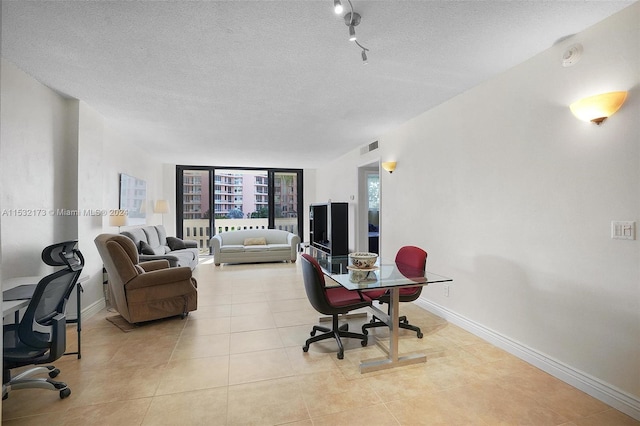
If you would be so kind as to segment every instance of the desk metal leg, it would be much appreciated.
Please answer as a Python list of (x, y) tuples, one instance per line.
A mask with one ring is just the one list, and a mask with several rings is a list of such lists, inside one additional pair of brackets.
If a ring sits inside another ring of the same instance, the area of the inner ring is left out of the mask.
[(389, 327), (390, 332), (388, 357), (381, 360), (371, 360), (361, 361), (360, 368), (361, 373), (375, 371), (392, 368), (398, 366), (407, 365), (426, 362), (426, 356), (423, 354), (413, 354), (405, 356), (399, 356), (399, 352), (398, 348), (399, 344), (399, 298), (400, 288), (392, 288), (390, 291), (390, 316), (374, 307), (371, 308), (376, 312), (376, 316), (386, 323)]
[(76, 319), (66, 321), (69, 323), (77, 323), (77, 340), (78, 348), (76, 352), (67, 352), (63, 355), (72, 355), (77, 354), (77, 359), (81, 359), (81, 293), (83, 292), (83, 288), (81, 284), (77, 282), (76, 286), (77, 300), (77, 310)]

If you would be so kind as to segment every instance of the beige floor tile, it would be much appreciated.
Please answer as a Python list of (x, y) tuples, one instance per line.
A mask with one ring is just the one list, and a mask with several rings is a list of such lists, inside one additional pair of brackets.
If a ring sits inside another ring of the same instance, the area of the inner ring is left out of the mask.
[(574, 420), (573, 423), (578, 426), (636, 426), (640, 425), (640, 421), (636, 420), (621, 412), (613, 409), (607, 409), (606, 411), (583, 418)]
[(149, 397), (154, 395), (164, 372), (165, 364), (160, 365), (150, 365), (146, 367), (139, 366), (123, 368), (109, 366), (101, 371), (93, 372), (94, 376), (87, 386), (84, 387), (81, 392), (74, 391), (72, 387), (72, 394), (68, 399), (73, 401), (73, 406), (79, 406), (99, 404)]
[(426, 396), (403, 398), (392, 401), (385, 404), (394, 417), (403, 425), (410, 425), (414, 426), (427, 425), (440, 425), (444, 426), (463, 425), (487, 425), (473, 413), (461, 408), (456, 400), (450, 400), (448, 395), (443, 395), (438, 392), (433, 392)]
[(249, 315), (232, 317), (230, 320), (230, 331), (234, 333), (237, 332), (243, 332), (256, 330), (273, 329), (277, 328), (271, 313), (260, 313), (262, 314)]
[(302, 308), (306, 308), (310, 306), (308, 300), (306, 297), (302, 298), (295, 298), (280, 300), (270, 300), (269, 304), (272, 313), (281, 312), (294, 311), (299, 310)]
[(230, 353), (234, 354), (280, 348), (284, 347), (277, 329), (273, 328), (273, 329), (249, 331), (247, 332), (232, 333), (230, 336)]
[(272, 425), (309, 420), (309, 415), (300, 392), (300, 388), (296, 380), (291, 378), (275, 379), (240, 385), (229, 386), (228, 401), (228, 425)]
[(104, 425), (132, 426), (141, 424), (151, 402), (151, 398), (141, 398), (109, 403), (72, 408), (66, 413), (63, 424), (67, 426)]
[(335, 354), (329, 353), (303, 352), (301, 346), (292, 346), (286, 348), (286, 352), (293, 371), (297, 374), (305, 374), (330, 371), (339, 371), (338, 367), (335, 361)]
[(281, 349), (265, 350), (264, 351), (230, 355), (229, 360), (229, 384), (232, 385), (258, 381), (292, 376), (294, 373), (287, 356), (285, 349)]
[(239, 301), (232, 304), (231, 312), (231, 316), (235, 317), (252, 315), (271, 314), (269, 303), (265, 301), (263, 296), (262, 301)]
[(147, 366), (151, 364), (158, 364), (168, 362), (179, 338), (176, 334), (167, 336), (161, 336), (143, 337), (133, 340), (127, 340), (126, 344), (121, 346), (111, 358), (109, 364), (111, 368), (125, 368), (135, 366)]
[(199, 335), (184, 335), (178, 341), (171, 357), (171, 361), (179, 360), (201, 358), (224, 355), (229, 355), (230, 351), (230, 334), (211, 334)]
[(278, 328), (279, 327), (286, 327), (310, 324), (311, 325), (316, 324), (320, 315), (310, 307), (306, 307), (295, 311), (273, 312), (273, 317)]
[[(362, 347), (356, 339), (344, 339), (345, 359), (336, 359), (337, 346), (333, 340), (312, 344), (307, 354), (301, 349), (320, 316), (309, 304), (303, 287), (300, 264), (276, 263), (272, 264), (224, 265), (202, 264), (193, 272), (198, 280), (198, 309), (183, 320), (176, 318), (151, 322), (126, 333), (104, 319), (117, 312), (104, 310), (83, 322), (82, 359), (67, 355), (54, 363), (62, 372), (59, 377), (73, 389), (70, 397), (60, 401), (58, 393), (41, 389), (13, 391), (2, 404), (3, 425), (59, 425), (67, 424), (108, 425), (145, 424), (269, 425), (284, 424), (303, 426), (333, 425), (503, 425), (632, 426), (640, 423), (599, 401), (411, 303), (401, 304), (401, 313), (407, 315), (411, 323), (420, 326), (425, 336), (419, 340), (413, 331), (401, 331), (400, 351), (426, 353), (427, 363), (361, 374), (359, 370), (360, 361), (386, 356), (378, 344), (388, 346), (388, 327), (371, 329), (368, 347)], [(67, 327), (68, 349), (76, 349), (75, 326)], [(349, 320), (350, 330), (358, 330), (370, 317)]]
[(338, 425), (361, 426), (369, 426), (373, 425), (380, 426), (396, 426), (401, 424), (398, 421), (386, 407), (383, 403), (366, 407), (361, 407), (323, 416), (311, 418), (314, 426), (334, 426)]
[(227, 425), (227, 386), (213, 389), (207, 389), (153, 397), (150, 406), (142, 424), (144, 426), (159, 426), (164, 425), (168, 426), (181, 425)]
[(230, 325), (231, 321), (231, 317), (223, 317), (219, 318), (208, 318), (189, 320), (181, 336), (188, 335), (201, 335), (224, 334), (230, 333), (231, 329)]
[(212, 318), (231, 317), (231, 304), (215, 304), (217, 305), (198, 306), (197, 310), (190, 313), (188, 320), (196, 320)]
[(188, 391), (226, 386), (229, 384), (229, 356), (216, 356), (204, 358), (178, 360), (170, 362), (164, 371), (159, 371), (160, 381), (155, 396), (161, 395), (171, 394)]

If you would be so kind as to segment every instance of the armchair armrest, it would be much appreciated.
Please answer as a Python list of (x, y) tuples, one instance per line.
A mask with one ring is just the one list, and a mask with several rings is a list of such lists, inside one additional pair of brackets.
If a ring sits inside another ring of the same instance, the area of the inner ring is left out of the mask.
[(142, 264), (142, 262), (146, 263), (150, 261), (159, 260), (165, 260), (169, 262), (170, 267), (176, 267), (178, 264), (179, 259), (175, 256), (169, 254), (161, 255), (141, 255), (143, 254), (139, 255), (139, 259)]
[(214, 235), (210, 240), (210, 245), (213, 250), (214, 260), (216, 256), (220, 254), (220, 249), (222, 245), (222, 238), (218, 235)]
[(187, 267), (175, 267), (166, 269), (152, 271), (139, 275), (125, 285), (126, 289), (130, 290), (161, 285), (190, 280), (192, 273), (191, 268)]
[(170, 267), (170, 262), (166, 259), (162, 259), (146, 261), (139, 263), (139, 266), (143, 268), (146, 272), (148, 272), (161, 269), (165, 269)]

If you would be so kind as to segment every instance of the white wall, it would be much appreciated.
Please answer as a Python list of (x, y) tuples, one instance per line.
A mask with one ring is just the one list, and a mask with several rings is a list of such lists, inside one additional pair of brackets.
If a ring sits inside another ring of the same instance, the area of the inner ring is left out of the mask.
[[(0, 214), (1, 279), (44, 274), (51, 270), (40, 260), (41, 251), (47, 245), (66, 239), (79, 239), (79, 246), (85, 258), (84, 275), (89, 275), (89, 281), (85, 283), (82, 304), (83, 311), (94, 311), (104, 306), (102, 283), (102, 262), (92, 241), (101, 232), (118, 232), (117, 228), (109, 227), (107, 216), (80, 213), (86, 211), (117, 209), (119, 201), (119, 173), (126, 173), (147, 181), (147, 224), (159, 224), (162, 218), (152, 212), (152, 201), (162, 197), (162, 165), (149, 154), (136, 148), (135, 141), (124, 140), (104, 119), (99, 113), (83, 102), (64, 98), (3, 59), (1, 63), (2, 110), (0, 174), (3, 190), (0, 196)], [(35, 216), (16, 216), (11, 213), (16, 210), (34, 212)], [(72, 317), (75, 312), (75, 294), (67, 307)], [(78, 215), (63, 215), (58, 213), (58, 209), (76, 211)]]
[(66, 191), (60, 190), (68, 186), (75, 167), (77, 151), (69, 142), (69, 124), (73, 123), (74, 101), (65, 99), (26, 75), (9, 62), (2, 60), (0, 65), (1, 103), (1, 114), (0, 139), (2, 154), (0, 161), (0, 178), (3, 183), (3, 190), (0, 196), (0, 217), (2, 254), (2, 278), (40, 274), (49, 270), (40, 259), (41, 250), (47, 245), (59, 240), (76, 238), (76, 217), (52, 214), (51, 209), (65, 208), (76, 209), (75, 190)]
[[(626, 397), (640, 410), (640, 242), (610, 239), (611, 220), (640, 220), (640, 65), (639, 2), (631, 7), (493, 79), (429, 111), (380, 138), (380, 158), (399, 161), (395, 173), (381, 172), (382, 257), (391, 257), (400, 246), (413, 243), (429, 251), (428, 269), (454, 278), (448, 299), (438, 284), (425, 289), (422, 299), (557, 361)], [(626, 105), (600, 127), (574, 119), (567, 105), (584, 96), (611, 90), (630, 90)], [(353, 191), (361, 158), (356, 150), (318, 171), (318, 198), (342, 199)], [(563, 68), (560, 63), (563, 51), (575, 41), (584, 44), (584, 58), (572, 68)]]

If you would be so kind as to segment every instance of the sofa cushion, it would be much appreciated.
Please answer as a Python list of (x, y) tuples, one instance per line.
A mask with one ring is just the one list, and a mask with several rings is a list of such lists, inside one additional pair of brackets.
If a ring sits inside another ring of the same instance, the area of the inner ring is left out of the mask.
[(250, 238), (246, 238), (245, 237), (243, 246), (250, 246), (259, 245), (264, 246), (267, 244), (266, 239), (265, 237), (254, 237)]
[(172, 250), (175, 250), (186, 249), (186, 246), (183, 240), (173, 237), (166, 237), (168, 247)]
[(140, 252), (141, 254), (150, 255), (162, 255), (166, 254), (165, 251), (164, 247), (160, 246), (156, 247), (152, 247), (151, 245), (144, 241), (140, 241)]
[(225, 245), (220, 248), (221, 253), (222, 252), (244, 252), (244, 246), (242, 245)]
[[(155, 249), (156, 248), (163, 245), (164, 244), (161, 244), (157, 228), (154, 226), (146, 226), (142, 228), (142, 229), (146, 236), (146, 240), (149, 245)], [(164, 251), (163, 253), (160, 254), (164, 254)]]
[(148, 242), (145, 232), (140, 228), (132, 228), (125, 231), (121, 233), (126, 236), (132, 240), (137, 248), (139, 253), (141, 253), (141, 248), (140, 241)]
[(269, 249), (267, 245), (250, 245), (248, 246), (244, 246), (244, 251), (247, 252), (261, 252)]
[(291, 245), (289, 244), (270, 244), (267, 246), (267, 250), (272, 251), (290, 251), (291, 249)]

